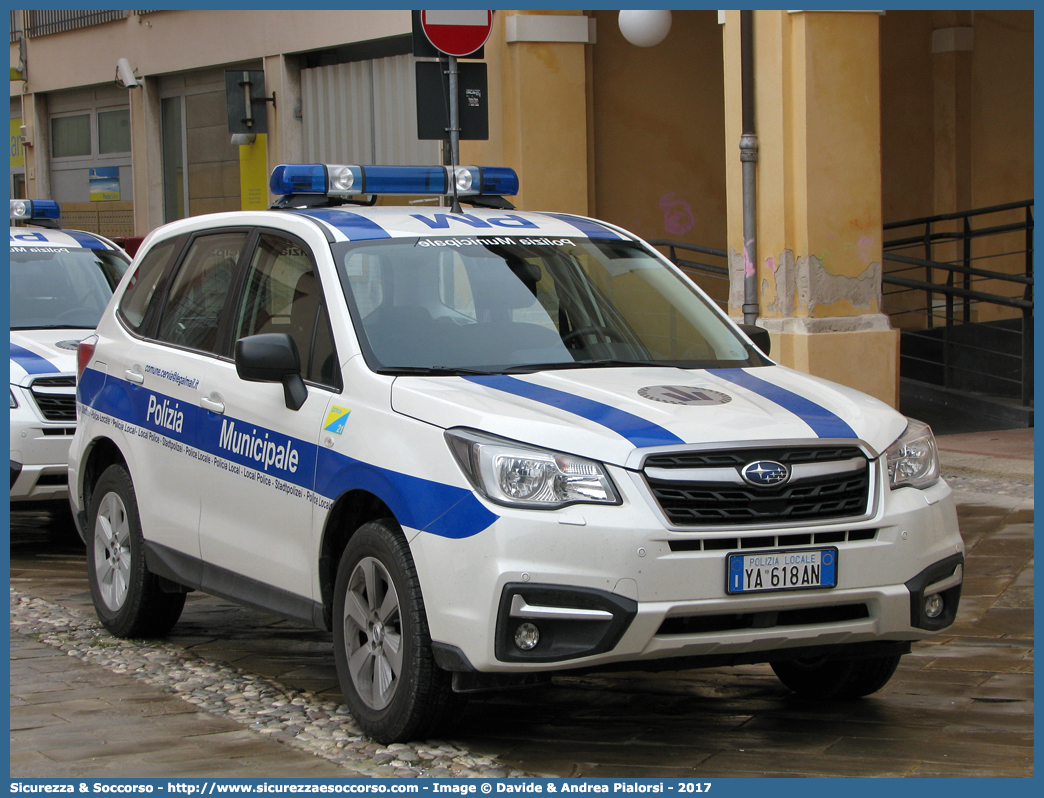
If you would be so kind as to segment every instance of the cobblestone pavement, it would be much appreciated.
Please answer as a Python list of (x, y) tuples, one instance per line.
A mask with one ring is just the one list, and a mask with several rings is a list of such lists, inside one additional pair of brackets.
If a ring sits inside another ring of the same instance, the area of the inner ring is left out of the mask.
[[(448, 743), (428, 742), (423, 744), (380, 746), (365, 740), (343, 703), (285, 686), (280, 682), (202, 659), (178, 645), (156, 641), (117, 640), (107, 633), (93, 617), (11, 589), (11, 630), (114, 674), (125, 674), (170, 693), (202, 711), (208, 725), (215, 719), (227, 719), (343, 767), (300, 775), (340, 775), (346, 777), (456, 777), (467, 776), (500, 777), (525, 774), (495, 764)], [(12, 723), (26, 728), (48, 726), (47, 753), (35, 751), (48, 759), (53, 755), (50, 728), (67, 707), (51, 712), (49, 706), (28, 702), (12, 707)], [(72, 740), (80, 756), (95, 760), (125, 753), (117, 747), (106, 748), (93, 738), (84, 751), (82, 740)], [(162, 738), (145, 743), (138, 739), (128, 741), (134, 753), (165, 743)], [(205, 750), (191, 758), (193, 769), (201, 766), (195, 759), (206, 759), (205, 765), (215, 766), (213, 752)], [(15, 660), (32, 659), (27, 668), (31, 673), (39, 659), (39, 648), (24, 654)], [(15, 756), (24, 752), (12, 737), (12, 772), (15, 776)], [(206, 730), (201, 735), (208, 749), (217, 731)], [(46, 775), (55, 776), (53, 764), (37, 762)], [(109, 762), (102, 762), (105, 775), (130, 775), (113, 771)], [(95, 715), (106, 707), (100, 703), (86, 710)], [(138, 763), (138, 767), (153, 768), (156, 762)], [(99, 732), (93, 717), (91, 725), (94, 738)], [(250, 762), (250, 771), (262, 766), (262, 762)], [(241, 758), (245, 752), (236, 751), (233, 760)], [(70, 700), (59, 692), (62, 704)]]
[[(193, 594), (174, 633), (162, 642), (115, 641), (95, 622), (84, 575), (82, 547), (69, 542), (67, 526), (38, 512), (12, 514), (12, 776), (48, 775), (259, 776), (505, 776), (516, 775), (686, 777), (773, 776), (1031, 776), (1033, 772), (1033, 480), (1023, 472), (990, 476), (958, 467), (946, 475), (957, 492), (962, 532), (968, 548), (965, 588), (957, 623), (942, 635), (916, 645), (888, 686), (870, 699), (827, 705), (810, 704), (788, 694), (765, 665), (659, 674), (619, 673), (557, 678), (550, 687), (497, 694), (471, 702), (452, 740), (385, 748), (364, 740), (341, 705), (328, 635), (215, 599)], [(102, 749), (91, 721), (108, 695), (110, 704), (122, 708), (117, 745)], [(134, 706), (154, 729), (138, 735)], [(172, 723), (165, 746), (154, 730)], [(76, 685), (97, 682), (88, 695)], [(71, 654), (60, 663), (51, 653)]]

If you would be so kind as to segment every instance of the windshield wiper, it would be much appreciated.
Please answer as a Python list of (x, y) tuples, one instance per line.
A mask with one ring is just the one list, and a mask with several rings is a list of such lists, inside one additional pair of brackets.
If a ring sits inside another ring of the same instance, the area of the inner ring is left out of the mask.
[(502, 373), (498, 371), (481, 370), (459, 367), (435, 366), (428, 367), (408, 366), (389, 366), (374, 369), (375, 373), (397, 376), (415, 375), (422, 376), (435, 376), (440, 375), (457, 376), (465, 374), (474, 375), (488, 375)]
[(97, 325), (85, 325), (81, 324), (73, 325), (59, 325), (42, 325), (20, 326), (13, 326), (9, 329), (16, 331), (62, 329), (75, 329), (92, 330)]
[(527, 373), (546, 370), (558, 370), (613, 367), (677, 367), (678, 364), (661, 361), (637, 361), (606, 359), (598, 359), (596, 360), (588, 360), (534, 364), (523, 364), (504, 368), (501, 373)]

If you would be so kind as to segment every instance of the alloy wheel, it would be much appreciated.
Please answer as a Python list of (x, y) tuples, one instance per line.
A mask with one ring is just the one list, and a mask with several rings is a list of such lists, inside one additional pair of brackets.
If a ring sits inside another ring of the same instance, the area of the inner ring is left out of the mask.
[(112, 611), (117, 611), (124, 605), (129, 589), (131, 565), (130, 524), (125, 505), (117, 493), (111, 491), (102, 500), (99, 506), (94, 529), (94, 557), (99, 591), (106, 607)]
[(345, 647), (352, 682), (361, 700), (372, 710), (381, 710), (389, 705), (397, 690), (403, 663), (400, 607), (396, 588), (388, 571), (380, 561), (370, 556), (357, 562), (349, 581), (343, 618)]

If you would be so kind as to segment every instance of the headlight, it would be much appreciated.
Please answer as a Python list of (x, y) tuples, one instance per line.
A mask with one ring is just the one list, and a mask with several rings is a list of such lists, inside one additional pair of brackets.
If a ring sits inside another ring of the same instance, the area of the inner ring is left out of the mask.
[(473, 485), (483, 495), (495, 503), (537, 509), (553, 509), (575, 503), (593, 503), (616, 504), (621, 503), (609, 477), (600, 463), (562, 453), (535, 448), (470, 431), (457, 429), (445, 433), (446, 439), (458, 462)]
[(890, 484), (893, 489), (906, 486), (921, 488), (928, 488), (939, 480), (939, 463), (935, 438), (929, 426), (919, 421), (910, 419), (905, 433), (885, 452)]
[(13, 387), (10, 391), (10, 408), (13, 409), (18, 407), (18, 403), (13, 392)]

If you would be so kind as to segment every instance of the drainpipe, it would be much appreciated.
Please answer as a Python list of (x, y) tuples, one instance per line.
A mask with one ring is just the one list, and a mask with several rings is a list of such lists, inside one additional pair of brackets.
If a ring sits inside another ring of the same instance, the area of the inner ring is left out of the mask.
[(756, 164), (758, 156), (758, 146), (754, 126), (753, 14), (751, 10), (740, 11), (742, 132), (740, 143), (740, 157), (742, 164), (743, 226), (744, 252), (744, 299), (742, 307), (744, 323), (752, 325), (756, 323), (759, 312), (756, 269), (757, 259), (756, 198)]

